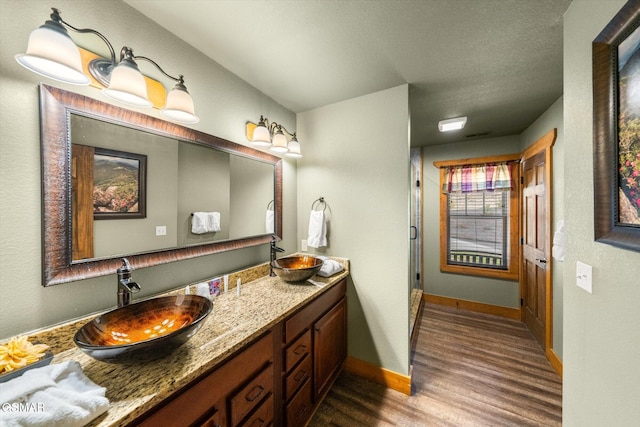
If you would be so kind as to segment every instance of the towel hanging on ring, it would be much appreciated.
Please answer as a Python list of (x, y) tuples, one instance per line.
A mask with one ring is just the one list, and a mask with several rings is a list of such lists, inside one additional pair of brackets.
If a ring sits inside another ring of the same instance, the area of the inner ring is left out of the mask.
[(325, 214), (324, 209), (317, 211), (313, 209), (315, 203), (318, 201), (325, 204), (324, 208), (326, 209), (326, 204), (323, 197), (322, 197), (312, 204), (312, 209), (310, 215), (308, 232), (307, 245), (310, 247), (317, 248), (327, 246), (326, 230), (327, 230)]

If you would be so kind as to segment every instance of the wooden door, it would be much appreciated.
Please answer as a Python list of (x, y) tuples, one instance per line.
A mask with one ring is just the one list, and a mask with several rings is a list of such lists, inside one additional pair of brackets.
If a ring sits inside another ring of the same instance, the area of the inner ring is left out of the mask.
[(93, 194), (94, 147), (86, 146), (76, 144), (72, 144), (72, 169), (71, 173), (72, 193), (72, 259), (73, 261), (94, 257), (93, 218)]
[(523, 161), (522, 176), (523, 189), (522, 194), (522, 224), (523, 228), (522, 245), (522, 298), (523, 320), (542, 348), (546, 350), (546, 328), (547, 290), (547, 260), (548, 246), (547, 227), (549, 216), (547, 209), (546, 190), (546, 161), (545, 150)]

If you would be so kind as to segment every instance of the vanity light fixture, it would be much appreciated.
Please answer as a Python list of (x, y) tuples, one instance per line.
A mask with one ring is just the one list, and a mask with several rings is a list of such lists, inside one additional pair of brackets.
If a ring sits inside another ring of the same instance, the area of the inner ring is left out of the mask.
[(95, 59), (90, 62), (88, 68), (91, 75), (104, 87), (103, 92), (106, 96), (129, 105), (140, 107), (151, 107), (152, 103), (148, 100), (146, 82), (138, 67), (135, 60), (145, 60), (151, 63), (165, 76), (177, 82), (174, 88), (168, 93), (165, 105), (161, 113), (171, 120), (187, 124), (195, 124), (200, 120), (195, 114), (193, 101), (184, 84), (184, 76), (174, 77), (166, 73), (155, 61), (143, 56), (134, 56), (132, 49), (126, 46), (121, 49), (119, 61), (116, 61), (115, 50), (106, 37), (96, 30), (76, 28), (62, 19), (58, 9), (52, 8), (51, 19), (30, 34), (27, 52), (15, 56), (18, 63), (36, 73), (66, 83), (80, 85), (88, 85), (90, 81), (89, 77), (83, 73), (81, 56), (77, 46), (67, 32), (67, 28), (79, 33), (92, 33), (104, 41), (110, 52), (111, 59)]
[[(266, 118), (260, 115), (260, 120), (253, 130), (253, 135), (250, 140), (254, 146), (268, 148), (273, 151), (279, 153), (286, 153), (286, 157), (298, 158), (302, 157), (300, 146), (295, 132), (290, 132), (283, 126), (275, 122), (271, 122)], [(291, 136), (290, 141), (286, 136)], [(250, 121), (247, 125), (252, 124)]]
[(439, 121), (438, 124), (438, 128), (440, 132), (444, 132), (462, 129), (465, 125), (467, 121), (467, 117), (460, 117)]

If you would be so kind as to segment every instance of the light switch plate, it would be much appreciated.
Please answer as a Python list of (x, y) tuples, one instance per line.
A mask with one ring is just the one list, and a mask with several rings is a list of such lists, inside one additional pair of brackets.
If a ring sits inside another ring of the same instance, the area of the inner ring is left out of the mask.
[(590, 293), (592, 293), (592, 266), (581, 262), (577, 260), (576, 267), (576, 282), (577, 286), (581, 288)]
[(167, 232), (166, 226), (156, 226), (156, 236), (164, 236), (168, 233)]

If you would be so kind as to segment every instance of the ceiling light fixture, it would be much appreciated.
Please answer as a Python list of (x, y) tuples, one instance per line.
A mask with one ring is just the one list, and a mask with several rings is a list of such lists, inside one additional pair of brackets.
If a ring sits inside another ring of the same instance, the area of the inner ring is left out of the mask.
[[(286, 153), (286, 157), (298, 158), (302, 157), (300, 146), (295, 132), (290, 132), (283, 126), (275, 122), (271, 122), (266, 118), (261, 115), (257, 125), (251, 122), (247, 122), (247, 135), (253, 145), (260, 147), (268, 148), (273, 151), (279, 153)], [(287, 139), (288, 134), (291, 139)], [(252, 129), (252, 134), (249, 130)]]
[(439, 121), (438, 124), (438, 128), (440, 132), (444, 132), (462, 129), (466, 125), (467, 117), (460, 117)]
[(71, 84), (86, 85), (90, 83), (89, 77), (83, 73), (81, 56), (78, 48), (67, 32), (67, 28), (79, 33), (92, 33), (104, 41), (110, 52), (111, 59), (95, 59), (90, 62), (88, 68), (91, 75), (104, 87), (103, 92), (106, 96), (129, 105), (140, 107), (151, 107), (153, 103), (148, 99), (145, 79), (136, 64), (136, 60), (144, 60), (150, 62), (163, 74), (177, 83), (167, 96), (165, 106), (160, 112), (166, 117), (174, 121), (189, 124), (197, 123), (199, 119), (195, 114), (193, 100), (184, 85), (184, 76), (174, 77), (166, 73), (155, 61), (143, 56), (134, 56), (132, 49), (125, 46), (121, 49), (119, 61), (117, 62), (114, 48), (105, 36), (93, 29), (79, 29), (62, 20), (59, 9), (52, 8), (51, 19), (30, 34), (26, 53), (16, 55), (16, 59), (22, 66), (36, 73), (55, 80)]

